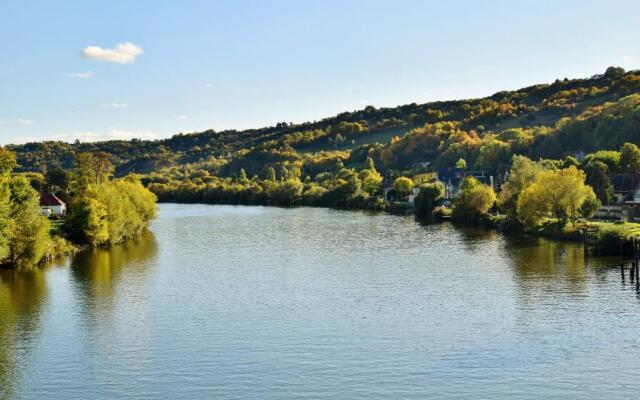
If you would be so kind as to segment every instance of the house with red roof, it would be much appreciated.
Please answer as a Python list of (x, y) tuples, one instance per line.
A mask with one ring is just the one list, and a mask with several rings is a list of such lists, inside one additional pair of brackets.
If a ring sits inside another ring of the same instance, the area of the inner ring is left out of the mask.
[(61, 216), (66, 214), (66, 204), (53, 194), (49, 193), (42, 193), (40, 196), (40, 207), (42, 214), (48, 216), (52, 215), (56, 215)]

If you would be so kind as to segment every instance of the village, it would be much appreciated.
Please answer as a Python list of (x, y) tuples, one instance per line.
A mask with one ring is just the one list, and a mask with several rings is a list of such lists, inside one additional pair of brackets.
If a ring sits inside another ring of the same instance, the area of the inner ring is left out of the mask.
[[(629, 173), (613, 173), (608, 176), (613, 190), (608, 204), (602, 204), (595, 213), (592, 218), (596, 220), (640, 222), (640, 175)], [(444, 190), (444, 197), (443, 206), (451, 207), (455, 199), (459, 196), (464, 178), (473, 177), (479, 182), (492, 188), (496, 193), (500, 192), (503, 183), (508, 180), (508, 170), (504, 175), (494, 176), (482, 171), (468, 171), (463, 168), (442, 168), (433, 174), (436, 182), (442, 183)], [(408, 213), (412, 212), (415, 200), (421, 190), (418, 185), (414, 186), (406, 196), (400, 196), (392, 185), (393, 181), (385, 182), (382, 196), (385, 201), (404, 206)], [(579, 154), (580, 158), (584, 158), (584, 154)]]

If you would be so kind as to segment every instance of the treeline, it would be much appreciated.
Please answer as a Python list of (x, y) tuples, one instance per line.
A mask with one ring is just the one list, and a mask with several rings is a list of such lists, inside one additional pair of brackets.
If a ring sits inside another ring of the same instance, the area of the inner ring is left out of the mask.
[[(156, 215), (156, 197), (142, 185), (139, 178), (135, 176), (113, 179), (114, 167), (106, 153), (82, 153), (76, 158), (73, 169), (68, 172), (56, 169), (45, 175), (37, 174), (13, 173), (16, 163), (15, 154), (0, 147), (0, 266), (31, 266), (52, 258), (75, 251), (80, 245), (97, 246), (118, 243), (140, 234)], [(67, 201), (67, 216), (52, 222), (40, 212), (40, 192), (54, 192)]]
[(265, 178), (260, 178), (256, 175), (249, 179), (244, 169), (240, 169), (240, 174), (233, 178), (224, 178), (211, 175), (205, 171), (196, 171), (185, 179), (185, 175), (169, 176), (158, 174), (151, 174), (143, 178), (145, 185), (163, 201), (171, 202), (221, 204), (243, 204), (289, 206), (302, 205), (378, 209), (384, 208), (384, 202), (376, 196), (380, 191), (383, 179), (375, 167), (373, 160), (369, 159), (363, 169), (359, 171), (351, 168), (341, 168), (334, 173), (326, 172), (316, 174), (313, 179), (308, 175), (303, 178), (301, 169), (295, 165), (282, 166), (277, 173), (273, 167), (267, 168)]

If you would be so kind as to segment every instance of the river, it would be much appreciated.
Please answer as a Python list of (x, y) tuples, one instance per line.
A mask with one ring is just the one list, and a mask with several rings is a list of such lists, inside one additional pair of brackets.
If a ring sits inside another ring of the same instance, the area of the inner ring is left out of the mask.
[(502, 398), (591, 399), (636, 397), (640, 387), (640, 302), (633, 283), (617, 269), (604, 267), (610, 260), (585, 260), (580, 245), (530, 238), (510, 239), (496, 232), (456, 228), (450, 224), (422, 225), (410, 218), (385, 214), (310, 208), (278, 208), (164, 204), (149, 233), (137, 240), (105, 250), (88, 251), (46, 267), (27, 271), (0, 271), (0, 399), (347, 399)]

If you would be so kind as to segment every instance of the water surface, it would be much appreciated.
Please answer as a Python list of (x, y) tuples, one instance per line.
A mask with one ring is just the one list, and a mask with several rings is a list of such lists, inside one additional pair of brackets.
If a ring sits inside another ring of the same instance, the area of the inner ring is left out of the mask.
[(107, 250), (94, 250), (42, 269), (0, 272), (0, 399), (159, 399), (286, 399), (563, 398), (634, 398), (640, 389), (640, 305), (634, 285), (616, 269), (602, 267), (608, 260), (592, 260), (586, 265), (580, 246), (537, 239), (508, 239), (494, 232), (456, 228), (448, 224), (423, 226), (406, 217), (308, 208), (291, 209), (193, 205), (162, 205), (159, 218), (145, 237)]

